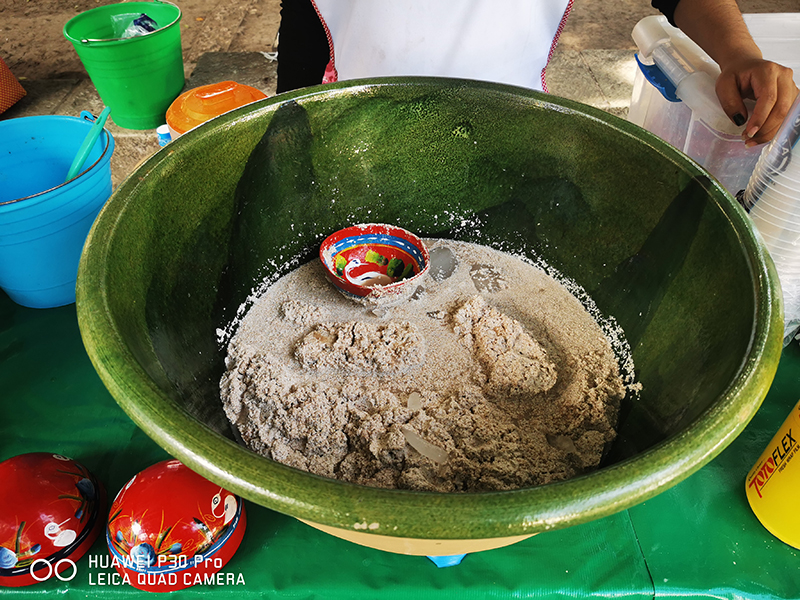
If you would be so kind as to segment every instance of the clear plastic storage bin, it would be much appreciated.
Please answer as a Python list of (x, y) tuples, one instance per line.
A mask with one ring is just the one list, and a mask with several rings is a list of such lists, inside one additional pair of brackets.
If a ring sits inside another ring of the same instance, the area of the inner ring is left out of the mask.
[[(725, 114), (716, 97), (714, 85), (720, 72), (719, 68), (707, 54), (678, 29), (671, 26), (661, 15), (643, 18), (634, 28), (633, 37), (639, 49), (637, 57), (643, 67), (636, 72), (628, 120), (649, 130), (685, 153), (706, 168), (732, 195), (744, 189), (763, 147), (746, 148), (740, 137), (745, 127), (736, 127)], [(794, 69), (796, 83), (800, 81), (800, 13), (744, 14), (746, 24), (765, 57)], [(644, 73), (653, 64), (658, 66), (666, 81), (666, 90), (663, 94)]]

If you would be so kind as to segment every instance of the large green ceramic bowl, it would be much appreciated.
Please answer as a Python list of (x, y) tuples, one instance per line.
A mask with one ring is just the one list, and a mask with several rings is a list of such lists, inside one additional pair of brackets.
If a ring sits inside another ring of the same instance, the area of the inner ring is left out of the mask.
[[(346, 82), (280, 95), (224, 115), (178, 138), (138, 168), (117, 190), (100, 215), (86, 243), (77, 283), (78, 313), (86, 348), (106, 386), (131, 418), (161, 446), (201, 474), (252, 501), (343, 535), (366, 536), (369, 540), (485, 540), (490, 548), (534, 533), (588, 521), (634, 505), (680, 481), (712, 459), (746, 426), (768, 390), (781, 353), (782, 307), (775, 269), (743, 213), (728, 194), (691, 160), (646, 131), (591, 107), (519, 88), (458, 80), (405, 78)], [(217, 393), (225, 355), (216, 333), (232, 319), (258, 281), (279, 276), (316, 255), (320, 242), (334, 230), (360, 222), (395, 223), (420, 235), (473, 241), (543, 259), (586, 289), (604, 315), (613, 315), (628, 335), (642, 397), (624, 401), (618, 440), (599, 471), (564, 482), (510, 492), (463, 494), (439, 494), (369, 488), (315, 476), (262, 458), (234, 442)], [(455, 553), (446, 543), (439, 554)]]

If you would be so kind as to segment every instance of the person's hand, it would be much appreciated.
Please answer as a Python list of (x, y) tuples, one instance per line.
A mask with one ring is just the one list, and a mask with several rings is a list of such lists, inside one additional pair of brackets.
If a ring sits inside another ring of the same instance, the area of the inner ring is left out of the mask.
[[(743, 138), (748, 147), (767, 142), (774, 137), (798, 94), (798, 90), (794, 83), (792, 70), (776, 63), (765, 60), (757, 56), (751, 56), (736, 59), (725, 65), (717, 81), (716, 88), (717, 95), (724, 110), (735, 124), (741, 125), (747, 122)], [(757, 102), (750, 115), (743, 101), (746, 97)]]
[[(674, 10), (674, 22), (720, 66), (721, 74), (717, 81), (716, 92), (724, 111), (736, 125), (746, 125), (743, 137), (748, 146), (766, 142), (774, 137), (798, 93), (793, 81), (791, 69), (763, 59), (761, 51), (752, 38), (735, 0), (680, 0)], [(750, 115), (743, 100), (749, 98), (757, 102)]]

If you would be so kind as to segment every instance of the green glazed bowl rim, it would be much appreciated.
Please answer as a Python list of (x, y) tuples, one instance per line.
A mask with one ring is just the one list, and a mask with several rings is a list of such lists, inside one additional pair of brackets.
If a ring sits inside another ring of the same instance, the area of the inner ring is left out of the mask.
[(428, 539), (482, 539), (524, 535), (579, 524), (629, 508), (680, 482), (713, 459), (741, 432), (758, 409), (774, 377), (781, 354), (783, 325), (782, 298), (775, 266), (739, 204), (712, 178), (707, 189), (737, 232), (752, 274), (756, 326), (739, 372), (723, 395), (686, 429), (630, 459), (567, 481), (513, 491), (447, 494), (371, 488), (316, 476), (266, 459), (213, 431), (165, 396), (135, 360), (108, 311), (105, 261), (109, 244), (140, 179), (151, 175), (175, 145), (189, 144), (200, 129), (218, 131), (270, 111), (288, 101), (362, 92), (372, 87), (428, 85), (476, 88), (532, 99), (545, 107), (596, 121), (641, 141), (684, 168), (689, 175), (709, 175), (699, 165), (653, 134), (625, 120), (583, 104), (523, 88), (486, 82), (422, 77), (393, 77), (349, 81), (308, 88), (262, 100), (212, 119), (159, 151), (126, 179), (107, 202), (86, 240), (77, 283), (77, 312), (85, 347), (104, 384), (129, 417), (166, 451), (203, 476), (253, 502), (300, 519), (337, 528), (389, 536)]

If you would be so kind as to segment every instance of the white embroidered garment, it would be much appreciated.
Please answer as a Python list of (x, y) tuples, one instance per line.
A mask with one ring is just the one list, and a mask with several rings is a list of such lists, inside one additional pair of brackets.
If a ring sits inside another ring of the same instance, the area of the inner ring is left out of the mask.
[(322, 19), (333, 47), (333, 65), (339, 80), (381, 76), (412, 75), (446, 76), (499, 82), (545, 90), (544, 71), (572, 4), (572, 0), (315, 0), (316, 8)]

